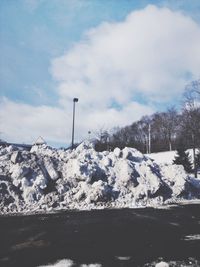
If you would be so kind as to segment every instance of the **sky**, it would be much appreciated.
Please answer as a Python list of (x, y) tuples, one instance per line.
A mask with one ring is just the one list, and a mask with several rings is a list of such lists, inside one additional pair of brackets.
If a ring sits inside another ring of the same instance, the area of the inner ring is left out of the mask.
[(200, 0), (195, 0), (104, 0), (0, 0), (0, 138), (10, 142), (33, 143), (40, 135), (52, 146), (68, 146), (71, 142), (73, 98), (78, 97), (79, 101), (76, 105), (75, 134), (75, 141), (78, 142), (88, 138), (88, 130), (93, 137), (100, 131), (128, 125), (139, 119), (144, 115), (150, 115), (157, 111), (163, 111), (174, 104), (179, 109), (185, 86), (191, 81), (200, 78)]

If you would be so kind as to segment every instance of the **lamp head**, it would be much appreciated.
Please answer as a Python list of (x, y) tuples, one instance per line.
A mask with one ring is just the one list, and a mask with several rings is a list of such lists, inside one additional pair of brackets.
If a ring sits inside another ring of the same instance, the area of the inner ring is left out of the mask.
[(73, 101), (74, 102), (78, 102), (78, 98), (74, 98)]

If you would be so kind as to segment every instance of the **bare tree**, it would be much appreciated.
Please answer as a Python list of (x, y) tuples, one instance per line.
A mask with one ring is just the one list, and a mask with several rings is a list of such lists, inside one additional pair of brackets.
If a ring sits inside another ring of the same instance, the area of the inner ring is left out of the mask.
[(109, 148), (110, 135), (108, 131), (109, 130), (107, 130), (103, 127), (101, 128), (95, 133), (97, 141), (96, 139), (96, 142), (95, 147), (97, 151), (99, 151), (108, 150)]
[(199, 106), (200, 104), (200, 79), (198, 80), (193, 81), (186, 85), (184, 95), (184, 103), (182, 104), (186, 105), (191, 108), (194, 109), (194, 108)]
[(144, 145), (146, 150), (146, 153), (151, 153), (151, 125), (151, 117), (147, 116), (143, 116), (140, 121), (137, 122), (138, 132), (140, 136), (141, 140), (141, 141)]
[(153, 117), (152, 126), (152, 133), (154, 137), (156, 140), (161, 142), (161, 148), (162, 146), (166, 147), (167, 144), (169, 150), (171, 151), (172, 150), (173, 140), (174, 140), (176, 136), (177, 124), (177, 119), (178, 115), (176, 110), (174, 107), (170, 107), (166, 112), (155, 113)]
[(191, 140), (193, 152), (193, 162), (195, 174), (195, 177), (197, 177), (197, 167), (196, 158), (197, 158), (196, 154), (196, 150), (200, 145), (200, 93), (200, 80), (199, 80), (191, 82), (188, 86), (187, 84), (184, 95), (183, 117), (183, 126), (185, 133)]
[(172, 140), (175, 136), (178, 122), (177, 124), (177, 120), (178, 116), (176, 109), (173, 107), (172, 107), (168, 109), (166, 113), (164, 113), (163, 120), (163, 129), (168, 142), (170, 152), (172, 149)]

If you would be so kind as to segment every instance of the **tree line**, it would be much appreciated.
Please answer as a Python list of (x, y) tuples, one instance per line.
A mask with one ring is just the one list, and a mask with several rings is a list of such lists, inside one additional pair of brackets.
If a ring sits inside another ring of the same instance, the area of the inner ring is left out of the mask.
[(174, 106), (169, 108), (164, 112), (157, 112), (149, 116), (144, 116), (139, 120), (127, 126), (119, 128), (115, 128), (110, 131), (105, 130), (99, 131), (96, 146), (97, 151), (112, 150), (116, 147), (123, 148), (127, 146), (136, 148), (137, 149), (144, 153), (149, 153), (165, 151), (177, 150), (181, 148), (187, 149), (192, 148), (193, 150), (194, 158), (196, 158), (198, 148), (200, 148), (200, 80), (192, 82), (186, 86), (183, 98), (182, 107), (179, 113)]

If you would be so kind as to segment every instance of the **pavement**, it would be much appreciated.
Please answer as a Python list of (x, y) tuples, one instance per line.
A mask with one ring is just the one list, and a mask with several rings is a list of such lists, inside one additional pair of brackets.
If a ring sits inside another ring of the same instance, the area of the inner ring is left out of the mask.
[(160, 259), (169, 262), (175, 261), (177, 267), (179, 262), (186, 264), (181, 266), (200, 266), (200, 204), (174, 205), (169, 209), (155, 209), (151, 208), (135, 209), (98, 210), (94, 211), (68, 211), (51, 214), (24, 215), (0, 216), (0, 266), (5, 267), (13, 266), (28, 267), (33, 267), (55, 262), (62, 259), (69, 259), (73, 260), (75, 266), (81, 266), (81, 264), (89, 264), (97, 262), (106, 267), (119, 266), (154, 266)]

